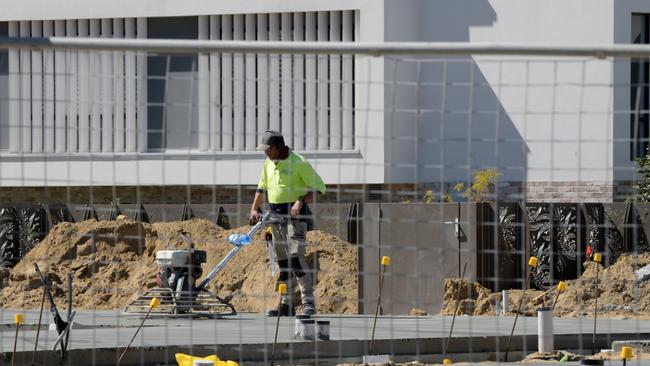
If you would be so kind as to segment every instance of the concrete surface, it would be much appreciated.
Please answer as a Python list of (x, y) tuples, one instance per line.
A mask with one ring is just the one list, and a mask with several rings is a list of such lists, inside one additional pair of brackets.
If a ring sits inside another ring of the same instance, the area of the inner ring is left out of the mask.
[[(267, 318), (260, 314), (244, 313), (236, 316), (217, 319), (181, 319), (153, 318), (147, 320), (122, 364), (173, 364), (174, 353), (179, 352), (199, 355), (216, 354), (225, 359), (247, 362), (264, 362), (269, 361), (275, 328), (275, 318)], [(330, 341), (300, 341), (292, 339), (293, 318), (281, 318), (278, 339), (277, 358), (290, 363), (305, 360), (334, 362), (359, 358), (367, 353), (373, 318), (366, 316), (320, 316), (331, 323)], [(113, 364), (134, 333), (142, 318), (135, 316), (127, 316), (115, 311), (80, 311), (76, 317), (78, 328), (73, 330), (69, 347), (71, 364)], [(374, 348), (376, 352), (414, 359), (430, 354), (429, 363), (440, 357), (451, 323), (451, 317), (443, 316), (413, 317), (409, 316), (383, 316), (378, 319)], [(463, 316), (456, 319), (453, 338), (448, 353), (464, 355), (460, 358), (479, 361), (497, 357), (493, 352), (504, 349), (515, 317), (471, 317)], [(597, 348), (609, 348), (613, 340), (650, 339), (650, 320), (613, 320), (603, 319), (598, 322)], [(593, 319), (555, 319), (556, 348), (590, 351)], [(511, 360), (516, 360), (524, 352), (536, 352), (536, 318), (519, 317), (511, 347)], [(25, 311), (25, 324), (32, 327), (19, 333), (17, 349), (19, 359), (30, 360), (36, 335), (37, 311)], [(16, 311), (2, 309), (0, 313), (0, 351), (8, 361), (13, 347), (15, 328), (9, 326)], [(41, 329), (38, 356), (56, 364), (55, 354), (46, 351), (56, 338), (56, 333)], [(49, 322), (52, 316), (48, 313), (43, 316)]]

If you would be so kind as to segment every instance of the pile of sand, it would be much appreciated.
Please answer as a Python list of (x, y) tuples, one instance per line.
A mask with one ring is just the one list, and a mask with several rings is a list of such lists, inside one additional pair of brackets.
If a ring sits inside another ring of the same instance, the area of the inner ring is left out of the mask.
[[(157, 266), (154, 261), (156, 251), (174, 248), (187, 248), (188, 244), (182, 239), (181, 232), (189, 233), (197, 249), (206, 250), (208, 262), (202, 265), (206, 275), (233, 247), (225, 241), (230, 233), (247, 231), (249, 226), (227, 231), (206, 220), (198, 219), (181, 222), (145, 224), (127, 219), (115, 221), (88, 221), (77, 223), (62, 223), (54, 227), (47, 236), (12, 269), (0, 271), (0, 306), (7, 308), (38, 308), (42, 294), (41, 282), (35, 272), (33, 263), (37, 262), (42, 271), (51, 279), (53, 286), (52, 292), (58, 305), (64, 305), (66, 293), (66, 275), (72, 273), (74, 286), (73, 295), (74, 308), (82, 309), (121, 309), (146, 288), (156, 287)], [(357, 314), (357, 258), (356, 247), (333, 236), (319, 231), (308, 232), (307, 262), (318, 269), (317, 282), (315, 289), (318, 311), (323, 313)], [(238, 311), (262, 311), (277, 304), (277, 293), (273, 293), (275, 280), (270, 273), (266, 243), (258, 237), (254, 243), (243, 248), (214, 279), (207, 288), (221, 297), (231, 301)]]
[[(650, 281), (638, 282), (634, 271), (650, 263), (650, 253), (644, 253), (639, 255), (629, 254), (621, 256), (611, 267), (603, 268), (600, 264), (598, 271), (599, 280), (598, 313), (610, 317), (650, 317)], [(443, 314), (453, 314), (456, 304), (457, 291), (460, 284), (460, 299), (457, 314), (478, 315), (495, 315), (496, 302), (501, 301), (501, 293), (494, 293), (474, 282), (448, 278), (445, 282), (444, 306), (442, 310)], [(567, 290), (559, 296), (555, 310), (556, 316), (580, 317), (592, 314), (596, 300), (596, 263), (590, 261), (585, 263), (585, 270), (581, 277), (575, 280), (567, 281)], [(556, 289), (546, 293), (536, 290), (527, 290), (520, 314), (532, 316), (536, 315), (537, 308), (541, 306), (550, 306), (554, 301), (556, 294)], [(509, 290), (509, 310), (513, 314), (521, 299), (522, 290)]]

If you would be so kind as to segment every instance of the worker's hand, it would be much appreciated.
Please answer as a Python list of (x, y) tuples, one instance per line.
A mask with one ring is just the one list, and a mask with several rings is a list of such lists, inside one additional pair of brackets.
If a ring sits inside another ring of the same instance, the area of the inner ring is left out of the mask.
[(292, 217), (296, 217), (299, 216), (300, 212), (301, 209), (303, 205), (302, 201), (298, 200), (300, 201), (296, 201), (292, 206), (291, 211), (291, 215)]
[(252, 226), (256, 224), (259, 220), (259, 216), (260, 216), (259, 212), (256, 210), (251, 209), (249, 219), (249, 224)]

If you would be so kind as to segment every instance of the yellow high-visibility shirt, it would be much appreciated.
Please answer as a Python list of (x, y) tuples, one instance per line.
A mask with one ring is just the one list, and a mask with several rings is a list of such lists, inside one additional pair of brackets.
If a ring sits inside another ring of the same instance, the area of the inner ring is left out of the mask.
[(317, 191), (322, 194), (325, 193), (325, 185), (322, 179), (302, 156), (290, 151), (289, 156), (285, 159), (275, 163), (271, 160), (267, 158), (264, 163), (259, 183), (257, 187), (258, 191), (266, 191), (267, 193), (269, 202), (274, 204), (291, 203), (306, 195), (310, 191)]

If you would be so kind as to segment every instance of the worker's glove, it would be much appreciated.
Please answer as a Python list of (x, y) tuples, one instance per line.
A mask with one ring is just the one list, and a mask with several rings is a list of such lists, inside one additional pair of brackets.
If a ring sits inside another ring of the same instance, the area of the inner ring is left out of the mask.
[(260, 217), (260, 213), (255, 210), (251, 210), (249, 218), (249, 225), (253, 226), (254, 225), (258, 222)]

